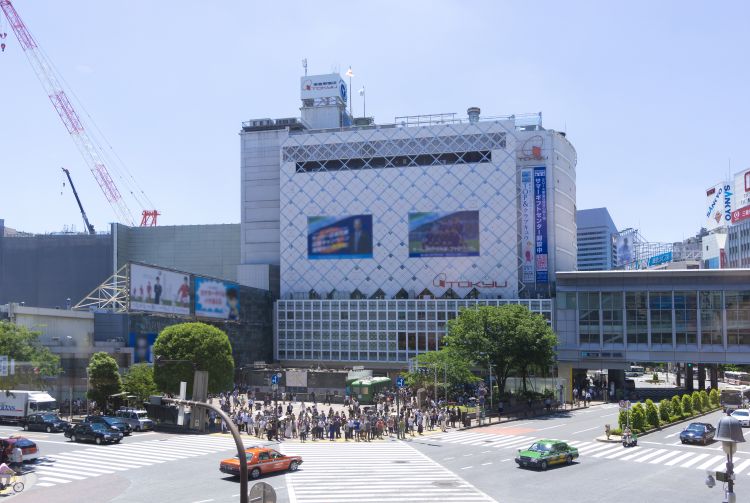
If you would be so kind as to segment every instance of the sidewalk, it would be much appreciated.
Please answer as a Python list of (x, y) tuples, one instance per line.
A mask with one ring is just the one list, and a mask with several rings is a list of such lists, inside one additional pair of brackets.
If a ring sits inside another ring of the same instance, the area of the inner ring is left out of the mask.
[(600, 406), (609, 403), (599, 400), (592, 400), (588, 406), (579, 405), (577, 406), (568, 405), (564, 408), (560, 408), (549, 412), (543, 409), (539, 409), (533, 410), (531, 414), (511, 414), (510, 417), (504, 415), (500, 421), (491, 421), (497, 418), (496, 414), (486, 417), (480, 425), (479, 419), (472, 419), (470, 426), (461, 426), (455, 429), (458, 431), (466, 430), (493, 424), (495, 425), (507, 423), (526, 419), (530, 419), (559, 414), (563, 414), (569, 412), (586, 409), (595, 406)]

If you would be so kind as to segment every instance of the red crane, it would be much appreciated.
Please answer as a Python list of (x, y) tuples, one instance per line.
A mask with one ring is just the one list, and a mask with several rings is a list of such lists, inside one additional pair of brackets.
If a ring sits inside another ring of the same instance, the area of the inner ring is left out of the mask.
[[(45, 56), (15, 9), (10, 0), (0, 0), (0, 6), (51, 102), (93, 175), (119, 220), (131, 226), (135, 224), (133, 215), (106, 167), (103, 148), (85, 131), (83, 122), (73, 106), (56, 76), (51, 63)], [(160, 214), (155, 210), (144, 210), (141, 225), (156, 225), (156, 216)]]

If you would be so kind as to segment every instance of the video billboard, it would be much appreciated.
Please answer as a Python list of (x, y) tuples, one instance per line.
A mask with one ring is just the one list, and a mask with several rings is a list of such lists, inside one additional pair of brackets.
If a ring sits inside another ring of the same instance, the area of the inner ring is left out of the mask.
[(153, 363), (153, 346), (157, 336), (157, 334), (153, 333), (143, 334), (129, 333), (129, 346), (134, 348), (133, 363)]
[(548, 275), (548, 240), (547, 217), (547, 191), (546, 168), (542, 166), (533, 168), (534, 184), (534, 211), (535, 247), (536, 283), (547, 283), (549, 278)]
[(624, 266), (631, 263), (636, 259), (634, 251), (632, 235), (628, 234), (623, 235), (621, 233), (617, 238), (616, 251), (617, 249), (617, 266)]
[(351, 215), (347, 216), (316, 216), (308, 217), (308, 259), (339, 259), (372, 258), (373, 254), (373, 238), (372, 215)]
[(431, 212), (409, 213), (408, 217), (409, 235), (409, 257), (441, 257), (480, 256), (479, 229), (479, 212), (475, 210), (452, 212)]
[(229, 320), (239, 320), (239, 284), (201, 277), (194, 277), (194, 283), (195, 307), (195, 315), (204, 317), (217, 318)]
[(521, 172), (521, 197), (520, 201), (521, 213), (521, 224), (520, 228), (521, 238), (522, 266), (522, 281), (525, 283), (533, 283), (535, 280), (535, 264), (534, 243), (535, 239), (534, 226), (534, 204), (533, 175), (531, 169), (523, 169)]
[(189, 275), (173, 271), (137, 264), (130, 264), (130, 299), (129, 306), (130, 310), (154, 312), (184, 315), (190, 315), (191, 300), (190, 295), (190, 279)]

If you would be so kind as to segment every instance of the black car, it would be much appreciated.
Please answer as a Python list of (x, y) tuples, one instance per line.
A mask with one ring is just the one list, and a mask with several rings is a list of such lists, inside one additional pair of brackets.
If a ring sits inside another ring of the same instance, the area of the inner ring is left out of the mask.
[(56, 432), (62, 432), (66, 430), (69, 424), (54, 413), (45, 412), (47, 413), (33, 413), (28, 415), (21, 423), (24, 430), (35, 431), (45, 431), (49, 433)]
[(81, 423), (69, 428), (65, 431), (64, 435), (69, 438), (74, 442), (87, 441), (94, 442), (99, 445), (105, 443), (118, 443), (123, 439), (123, 434), (118, 430), (110, 427), (103, 423), (98, 423)]
[(680, 439), (683, 444), (688, 443), (699, 443), (706, 445), (715, 438), (715, 428), (712, 424), (696, 422), (691, 424), (680, 433)]
[(104, 424), (109, 427), (117, 429), (125, 435), (130, 435), (132, 432), (132, 428), (129, 424), (124, 422), (118, 418), (114, 417), (107, 416), (93, 415), (89, 415), (84, 418), (83, 423), (95, 423)]

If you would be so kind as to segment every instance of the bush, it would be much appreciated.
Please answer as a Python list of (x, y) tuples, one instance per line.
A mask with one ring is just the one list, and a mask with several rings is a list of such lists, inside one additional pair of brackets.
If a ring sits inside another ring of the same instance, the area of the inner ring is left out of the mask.
[(620, 410), (618, 418), (618, 424), (620, 429), (624, 429), (626, 427), (627, 423), (627, 416), (628, 412), (625, 410)]
[(683, 413), (682, 404), (679, 396), (676, 395), (671, 398), (671, 407), (670, 405), (672, 415), (681, 420)]
[(652, 379), (654, 382), (658, 382), (659, 380), (658, 374), (655, 372), (654, 371), (652, 378)]
[(681, 400), (683, 413), (685, 416), (689, 416), (693, 414), (693, 405), (691, 396), (687, 394), (683, 395)]
[(642, 431), (646, 429), (646, 416), (642, 404), (638, 403), (632, 407), (631, 416), (631, 423), (632, 429), (638, 431)]
[(652, 400), (647, 399), (645, 403), (645, 419), (648, 424), (658, 428), (660, 426), (659, 415), (658, 411)]
[(714, 388), (710, 391), (709, 395), (709, 399), (711, 406), (716, 407), (720, 406), (720, 396), (718, 390)]
[(709, 410), (712, 408), (710, 402), (708, 394), (705, 390), (701, 390), (699, 394), (700, 396), (702, 409), (705, 411)]
[(667, 423), (671, 421), (670, 412), (671, 414), (671, 405), (670, 400), (664, 399), (659, 402), (659, 417), (663, 422)]

